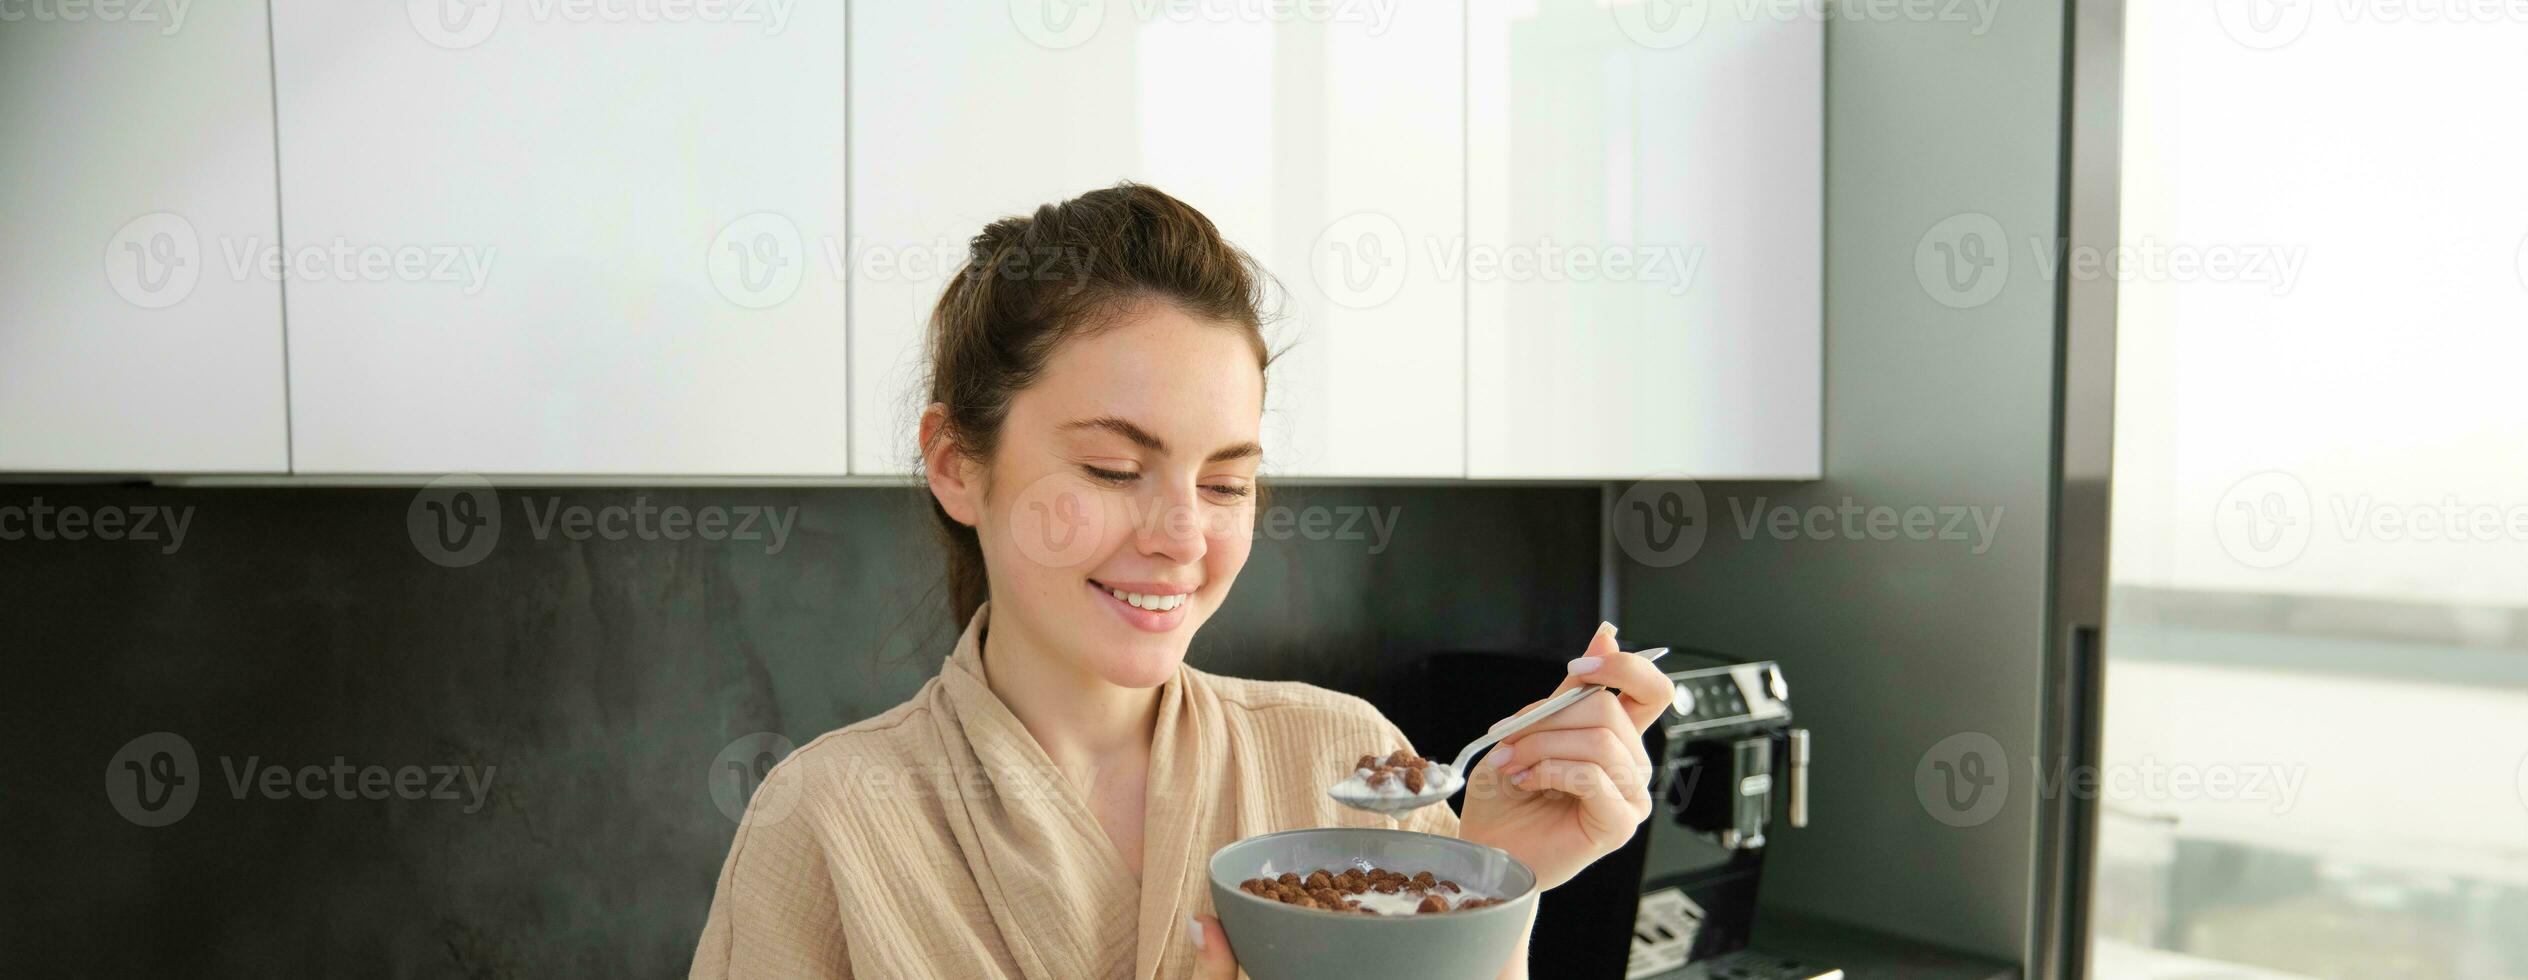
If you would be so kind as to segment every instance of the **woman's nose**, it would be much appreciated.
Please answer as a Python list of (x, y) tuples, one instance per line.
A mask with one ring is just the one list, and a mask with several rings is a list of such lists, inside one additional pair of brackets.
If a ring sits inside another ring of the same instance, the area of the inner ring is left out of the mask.
[(1198, 498), (1190, 487), (1153, 497), (1151, 512), (1136, 528), (1136, 544), (1143, 553), (1167, 558), (1181, 564), (1189, 564), (1199, 560), (1206, 554), (1208, 545)]

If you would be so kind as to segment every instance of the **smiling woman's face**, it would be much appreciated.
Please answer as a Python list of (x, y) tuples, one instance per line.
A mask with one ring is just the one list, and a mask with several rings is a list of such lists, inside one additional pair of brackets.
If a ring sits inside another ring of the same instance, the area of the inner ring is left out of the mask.
[(994, 638), (1016, 633), (1026, 645), (1121, 686), (1140, 688), (1161, 684), (1175, 672), (1193, 635), (1225, 599), (1251, 548), (1264, 376), (1243, 326), (1193, 319), (1169, 303), (1149, 302), (1134, 307), (1109, 328), (1082, 333), (1060, 343), (1033, 384), (1013, 398), (974, 515), (988, 572)]

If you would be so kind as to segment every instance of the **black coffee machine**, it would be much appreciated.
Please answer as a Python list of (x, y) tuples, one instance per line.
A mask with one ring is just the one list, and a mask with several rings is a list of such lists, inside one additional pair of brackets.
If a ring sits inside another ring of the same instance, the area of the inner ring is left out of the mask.
[[(1652, 792), (1658, 808), (1633, 840), (1583, 871), (1540, 904), (1531, 947), (1555, 950), (1556, 977), (1656, 980), (1831, 980), (1842, 974), (1748, 948), (1764, 849), (1780, 827), (1806, 824), (1806, 730), (1792, 728), (1787, 687), (1778, 666), (1679, 647), (1660, 661), (1676, 691), (1671, 710), (1645, 734), (1646, 750), (1662, 765)], [(1416, 746), (1461, 746), (1483, 734), (1487, 725), (1552, 690), (1563, 679), (1565, 651), (1449, 652), (1432, 655), (1364, 694), (1383, 705)]]
[(1794, 726), (1786, 679), (1777, 663), (1740, 660), (1683, 648), (1662, 662), (1675, 689), (1671, 709), (1652, 730), (1651, 751), (1662, 762), (1653, 794), (1659, 808), (1646, 827), (1647, 846), (1630, 956), (1624, 974), (1627, 980), (1826, 980), (1842, 977), (1842, 971), (1750, 946), (1764, 854), (1779, 830), (1808, 825), (1810, 732)]

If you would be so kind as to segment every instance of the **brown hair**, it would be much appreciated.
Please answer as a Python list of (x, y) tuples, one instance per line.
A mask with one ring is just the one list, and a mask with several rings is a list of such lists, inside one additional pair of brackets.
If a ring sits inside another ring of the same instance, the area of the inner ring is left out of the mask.
[[(1035, 381), (1058, 344), (1106, 327), (1135, 304), (1154, 300), (1172, 303), (1191, 317), (1234, 324), (1251, 343), (1261, 371), (1273, 360), (1262, 335), (1267, 274), (1195, 208), (1150, 186), (1127, 182), (993, 222), (971, 240), (965, 264), (947, 285), (931, 316), (928, 338), (928, 401), (946, 406), (942, 437), (969, 459), (989, 462), (1013, 398)], [(934, 497), (931, 508), (946, 549), (951, 627), (961, 630), (989, 595), (979, 532), (951, 517)]]

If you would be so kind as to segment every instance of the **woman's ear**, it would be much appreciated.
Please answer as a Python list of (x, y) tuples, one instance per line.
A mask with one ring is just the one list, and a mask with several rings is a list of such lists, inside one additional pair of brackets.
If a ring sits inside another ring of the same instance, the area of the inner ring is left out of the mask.
[(942, 403), (933, 403), (925, 408), (919, 424), (918, 437), (922, 452), (923, 471), (930, 490), (948, 516), (969, 527), (977, 525), (981, 508), (981, 484), (975, 464), (955, 443), (948, 430), (946, 406)]

